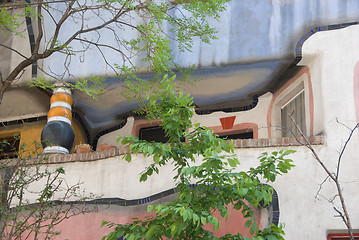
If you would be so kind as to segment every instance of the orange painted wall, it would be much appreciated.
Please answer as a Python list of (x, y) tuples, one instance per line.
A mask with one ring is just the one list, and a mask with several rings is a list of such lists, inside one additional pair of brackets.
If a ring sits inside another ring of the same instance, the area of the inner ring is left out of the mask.
[[(20, 134), (20, 146), (24, 146), (24, 150), (22, 156), (22, 157), (31, 156), (35, 156), (41, 153), (43, 150), (41, 146), (41, 133), (43, 128), (46, 124), (45, 120), (31, 123), (26, 123), (15, 125), (3, 127), (0, 128), (0, 138), (14, 136), (14, 134)], [(82, 129), (78, 123), (76, 119), (72, 121), (72, 126), (75, 132), (75, 140), (74, 147), (78, 144), (87, 142), (85, 135)]]

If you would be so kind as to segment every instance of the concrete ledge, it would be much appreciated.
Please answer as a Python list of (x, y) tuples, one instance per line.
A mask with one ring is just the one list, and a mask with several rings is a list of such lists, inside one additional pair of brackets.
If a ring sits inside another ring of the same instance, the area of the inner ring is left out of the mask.
[[(251, 139), (239, 139), (233, 140), (236, 148), (262, 148), (266, 147), (291, 146), (300, 146), (304, 145), (305, 141), (303, 137), (298, 137), (297, 139), (294, 137), (282, 137), (278, 138), (273, 138)], [(320, 145), (324, 144), (324, 136), (316, 136), (314, 137), (307, 137), (307, 138), (312, 145)]]
[[(98, 151), (86, 153), (76, 153), (63, 155), (61, 154), (53, 154), (43, 155), (45, 159), (42, 160), (42, 162), (53, 164), (73, 162), (81, 162), (94, 161), (108, 158), (123, 155), (128, 152), (128, 148), (121, 147), (119, 148), (115, 148), (102, 151)], [(233, 140), (235, 148), (256, 148), (279, 147), (298, 146), (302, 146), (305, 141), (302, 136), (297, 139), (293, 137), (282, 137), (280, 138), (251, 139), (239, 139)], [(317, 136), (313, 137), (307, 137), (312, 145), (320, 145), (324, 144), (324, 136)], [(37, 158), (27, 159), (27, 164), (35, 164), (40, 160)], [(11, 165), (16, 165), (14, 159), (10, 160), (13, 161)]]

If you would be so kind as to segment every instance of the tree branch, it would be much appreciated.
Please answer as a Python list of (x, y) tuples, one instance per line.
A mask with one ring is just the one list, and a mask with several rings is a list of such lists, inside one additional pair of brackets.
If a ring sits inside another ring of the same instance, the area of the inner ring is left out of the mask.
[(358, 129), (358, 124), (352, 129), (351, 130), (349, 137), (348, 137), (338, 159), (337, 166), (337, 173), (331, 173), (325, 165), (321, 160), (306, 137), (304, 135), (302, 131), (294, 119), (289, 113), (288, 115), (300, 134), (305, 140), (307, 144), (307, 148), (312, 152), (314, 157), (323, 169), (327, 174), (327, 176), (331, 178), (334, 182), (336, 186), (337, 191), (341, 204), (344, 214), (340, 211), (334, 206), (333, 207), (340, 215), (344, 222), (347, 227), (349, 235), (351, 240), (354, 240), (354, 238), (350, 219), (349, 214), (347, 210), (344, 198), (339, 180), (339, 171), (341, 159), (345, 149), (353, 134), (353, 133), (357, 127)]
[(349, 142), (355, 130), (358, 128), (359, 124), (359, 123), (355, 125), (354, 128), (350, 129), (350, 133), (343, 147), (340, 152), (337, 165), (336, 178), (337, 180), (339, 177), (340, 166), (342, 158), (342, 157), (347, 146), (347, 145)]

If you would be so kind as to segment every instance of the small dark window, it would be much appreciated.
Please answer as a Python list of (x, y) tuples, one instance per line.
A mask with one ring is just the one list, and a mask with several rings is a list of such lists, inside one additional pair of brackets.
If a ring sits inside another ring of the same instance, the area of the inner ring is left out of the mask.
[(15, 158), (17, 158), (20, 144), (20, 137), (15, 135), (15, 136), (6, 137), (0, 138), (0, 159)]
[(219, 136), (220, 138), (231, 139), (253, 139), (253, 132), (251, 131), (249, 131), (247, 132), (235, 134), (231, 134)]
[(139, 139), (142, 140), (159, 142), (164, 143), (168, 142), (169, 138), (165, 136), (165, 132), (163, 128), (160, 126), (157, 126), (153, 127), (141, 128), (139, 132)]
[[(141, 128), (139, 132), (139, 139), (141, 140), (152, 141), (156, 142), (167, 143), (169, 140), (169, 138), (165, 136), (165, 132), (163, 128), (160, 126), (155, 126), (153, 127)], [(181, 138), (181, 142), (185, 142), (185, 138)]]

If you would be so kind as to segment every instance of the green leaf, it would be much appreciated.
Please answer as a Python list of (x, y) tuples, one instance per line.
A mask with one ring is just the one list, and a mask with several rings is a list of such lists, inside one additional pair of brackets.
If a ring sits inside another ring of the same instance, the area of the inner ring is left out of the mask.
[(237, 165), (237, 161), (234, 159), (230, 158), (229, 157), (228, 162), (231, 167), (236, 167)]
[(243, 198), (248, 192), (248, 188), (241, 187), (239, 190), (239, 195)]
[(154, 162), (157, 164), (158, 164), (160, 159), (160, 155), (159, 154), (155, 154), (153, 157)]
[(129, 240), (134, 240), (135, 236), (136, 235), (132, 234), (130, 235), (126, 238), (124, 239)]
[(253, 223), (250, 229), (250, 233), (253, 234), (254, 234), (257, 229), (256, 219), (257, 218), (253, 217)]
[(118, 231), (116, 235), (117, 238), (119, 238), (123, 236), (124, 234), (124, 232), (122, 231)]
[(252, 220), (250, 219), (248, 219), (245, 224), (245, 228), (249, 228), (251, 226), (252, 222)]
[(185, 210), (183, 213), (182, 218), (183, 216), (183, 221), (186, 221), (188, 217), (188, 210)]
[(188, 193), (185, 198), (187, 203), (190, 203), (192, 200), (192, 194), (190, 193)]
[(140, 178), (140, 182), (145, 182), (147, 179), (147, 174), (142, 174)]
[(278, 238), (276, 236), (272, 235), (268, 235), (267, 237), (266, 235), (266, 240), (278, 240)]
[(101, 226), (102, 227), (108, 223), (110, 222), (103, 220), (102, 219)]
[(174, 235), (175, 234), (177, 229), (177, 225), (176, 224), (172, 224), (171, 227), (171, 234)]
[(154, 150), (155, 149), (151, 146), (147, 146), (147, 151), (149, 155), (153, 155), (152, 154)]
[(198, 221), (199, 221), (199, 216), (197, 214), (193, 214), (193, 219), (194, 223)]
[(125, 159), (127, 162), (131, 162), (131, 157), (132, 159), (131, 154), (132, 153), (128, 153), (125, 155)]
[(153, 234), (158, 228), (158, 226), (157, 225), (153, 225), (149, 227), (147, 233), (145, 234), (146, 238), (150, 238)]
[(116, 240), (117, 239), (116, 236), (116, 232), (111, 232), (107, 235), (107, 239), (110, 240)]

